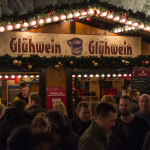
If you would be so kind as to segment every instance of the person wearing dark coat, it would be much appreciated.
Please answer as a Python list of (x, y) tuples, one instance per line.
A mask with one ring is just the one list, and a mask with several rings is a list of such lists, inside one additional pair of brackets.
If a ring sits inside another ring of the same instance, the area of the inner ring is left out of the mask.
[(54, 132), (55, 133), (60, 137), (60, 142), (61, 140), (59, 148), (62, 150), (77, 150), (77, 145), (79, 140), (79, 136), (75, 133), (72, 131), (70, 127), (65, 125), (64, 119), (62, 114), (57, 110), (55, 109), (53, 109), (49, 111), (46, 114), (46, 121), (47, 127), (46, 131)]
[(12, 131), (22, 125), (30, 125), (30, 120), (28, 116), (24, 110), (24, 109), (26, 105), (26, 103), (22, 100), (16, 100), (18, 101), (14, 101), (11, 107), (6, 109), (5, 113), (3, 117), (3, 119), (0, 123), (0, 150), (6, 150), (7, 143), (7, 139), (10, 135)]
[(68, 123), (68, 124), (76, 134), (80, 137), (81, 137), (81, 136), (90, 125), (91, 123), (90, 116), (91, 118), (91, 110), (90, 103), (87, 101), (80, 101), (77, 106), (77, 117), (70, 121), (72, 122)]
[(33, 119), (34, 119), (37, 114), (41, 112), (46, 112), (46, 109), (42, 108), (40, 105), (41, 99), (40, 95), (36, 94), (34, 94), (30, 96), (29, 101), (29, 106), (27, 107), (30, 107), (26, 110), (28, 115)]

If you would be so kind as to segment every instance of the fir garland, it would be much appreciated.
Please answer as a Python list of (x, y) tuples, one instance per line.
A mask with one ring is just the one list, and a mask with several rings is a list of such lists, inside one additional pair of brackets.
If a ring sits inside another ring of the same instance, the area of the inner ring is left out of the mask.
[[(80, 69), (106, 69), (106, 68), (110, 69), (128, 68), (144, 66), (146, 67), (150, 67), (150, 55), (140, 55), (136, 57), (132, 58), (133, 57), (124, 57), (118, 56), (120, 57), (115, 57), (111, 56), (111, 57), (101, 55), (100, 57), (94, 56), (85, 56), (79, 57), (71, 56), (57, 56), (59, 57), (54, 56), (49, 58), (43, 57), (38, 56), (40, 55), (30, 55), (30, 57), (24, 57), (21, 55), (16, 56), (18, 57), (13, 57), (7, 54), (3, 56), (0, 56), (0, 68), (11, 69), (23, 70), (24, 69), (29, 69), (29, 65), (31, 65), (30, 70), (33, 70), (37, 68), (46, 68), (49, 66), (54, 66), (52, 67), (57, 68), (61, 65), (63, 65), (65, 69), (66, 68), (70, 68), (75, 69), (73, 68)], [(20, 61), (21, 62), (17, 65), (16, 61)]]
[[(9, 16), (7, 15), (2, 14), (2, 16), (0, 19), (0, 23), (1, 25), (12, 24), (27, 22), (34, 19), (45, 18), (51, 16), (63, 14), (67, 14), (79, 11), (79, 12), (83, 12), (85, 9), (85, 11), (90, 8), (96, 9), (100, 9), (102, 11), (107, 11), (116, 15), (123, 18), (129, 18), (140, 23), (147, 25), (149, 24), (149, 17), (150, 16), (146, 17), (145, 13), (139, 12), (138, 10), (135, 14), (132, 10), (126, 10), (121, 7), (118, 7), (111, 4), (109, 4), (106, 2), (101, 2), (97, 0), (89, 0), (89, 2), (88, 2), (84, 0), (82, 3), (74, 3), (70, 5), (68, 4), (62, 4), (61, 6), (55, 5), (56, 6), (51, 5), (47, 6), (43, 9), (37, 8), (35, 8), (33, 12), (29, 12), (28, 14), (22, 15), (17, 14), (16, 12)], [(96, 12), (95, 15), (96, 17)]]

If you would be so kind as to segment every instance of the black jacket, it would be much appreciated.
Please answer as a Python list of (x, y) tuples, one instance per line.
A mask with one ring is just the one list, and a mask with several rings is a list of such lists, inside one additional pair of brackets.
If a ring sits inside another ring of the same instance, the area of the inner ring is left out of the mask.
[(0, 121), (0, 150), (5, 150), (6, 148), (7, 143), (7, 139), (10, 135), (13, 130), (18, 127), (22, 125), (30, 125), (30, 121), (25, 111), (22, 111), (18, 109), (14, 108), (8, 108), (5, 113), (4, 118), (3, 116), (3, 120)]
[(91, 120), (90, 120), (87, 122), (82, 122), (79, 117), (78, 117), (74, 119), (68, 124), (76, 134), (80, 137), (84, 132), (91, 124)]
[(79, 140), (79, 136), (73, 132), (69, 126), (62, 126), (62, 127), (56, 130), (55, 133), (59, 135), (61, 141), (60, 148), (62, 150), (77, 150), (77, 145)]
[(31, 106), (27, 111), (27, 113), (33, 120), (34, 118), (38, 113), (42, 112), (46, 112), (46, 109), (43, 108), (39, 105), (35, 105)]

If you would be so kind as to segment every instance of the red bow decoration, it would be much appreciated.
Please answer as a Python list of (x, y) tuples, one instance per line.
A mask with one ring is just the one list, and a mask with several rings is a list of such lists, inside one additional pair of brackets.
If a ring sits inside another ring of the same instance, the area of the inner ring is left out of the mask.
[(114, 11), (110, 10), (109, 9), (108, 14), (113, 12)]
[(129, 14), (125, 13), (121, 15), (123, 16), (121, 17), (125, 17), (123, 18), (127, 19), (129, 18)]
[(26, 20), (20, 20), (20, 22), (22, 25), (25, 21)]
[(51, 15), (54, 11), (55, 10), (50, 10), (52, 11), (48, 12), (48, 15)]

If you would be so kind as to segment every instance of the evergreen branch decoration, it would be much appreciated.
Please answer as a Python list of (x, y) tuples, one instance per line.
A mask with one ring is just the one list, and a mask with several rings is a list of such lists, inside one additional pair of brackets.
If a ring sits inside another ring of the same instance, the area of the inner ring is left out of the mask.
[[(32, 69), (30, 68), (31, 70), (37, 68), (46, 68), (49, 66), (55, 67), (55, 65), (59, 65), (60, 61), (62, 66), (63, 65), (64, 68), (70, 68), (75, 69), (73, 68), (80, 69), (90, 69), (94, 70), (99, 69), (106, 69), (106, 68), (110, 69), (128, 68), (144, 66), (146, 67), (150, 67), (150, 55), (140, 55), (136, 57), (132, 58), (133, 57), (124, 57), (118, 56), (120, 57), (115, 57), (111, 56), (111, 57), (101, 55), (100, 57), (94, 56), (84, 56), (80, 57), (70, 56), (57, 56), (59, 57), (54, 56), (49, 58), (43, 57), (38, 56), (40, 55), (30, 55), (30, 57), (24, 57), (21, 55), (16, 56), (18, 57), (13, 57), (7, 54), (3, 56), (0, 56), (0, 68), (13, 69), (24, 69), (28, 70), (28, 66), (29, 64), (32, 65)], [(21, 61), (21, 65), (16, 65), (12, 62), (16, 61), (14, 60)], [(94, 65), (93, 63), (94, 61)]]

